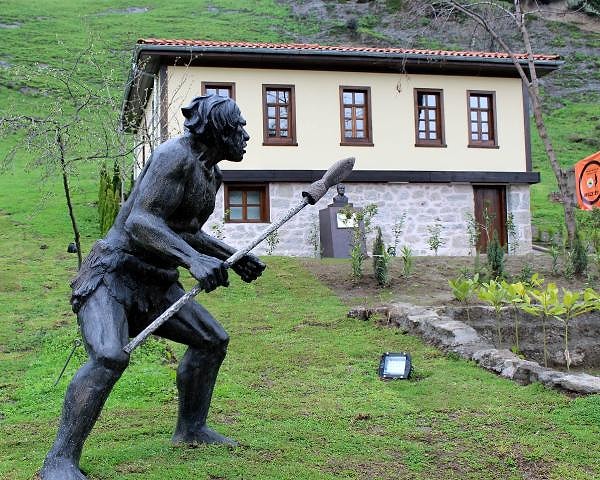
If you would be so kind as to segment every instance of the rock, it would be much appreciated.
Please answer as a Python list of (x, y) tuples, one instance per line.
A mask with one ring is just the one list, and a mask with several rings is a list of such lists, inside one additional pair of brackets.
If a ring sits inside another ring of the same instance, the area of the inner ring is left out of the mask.
[(557, 383), (564, 389), (579, 393), (591, 394), (600, 393), (600, 377), (596, 377), (591, 375), (581, 373), (579, 374), (565, 374)]

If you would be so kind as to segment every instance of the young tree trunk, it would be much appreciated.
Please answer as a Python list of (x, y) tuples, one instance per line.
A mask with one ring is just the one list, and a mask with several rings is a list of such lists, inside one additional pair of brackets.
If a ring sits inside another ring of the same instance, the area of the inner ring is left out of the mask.
[(80, 235), (71, 199), (70, 188), (68, 181), (68, 176), (65, 158), (65, 146), (60, 132), (57, 128), (56, 135), (56, 141), (60, 151), (60, 162), (64, 193), (69, 213), (77, 251), (78, 263), (78, 270), (81, 266), (82, 262), (82, 257), (80, 239)]
[(568, 186), (567, 173), (560, 166), (544, 121), (539, 86), (539, 81), (537, 76), (529, 34), (525, 24), (520, 0), (514, 0), (515, 14), (507, 11), (514, 19), (521, 34), (528, 60), (527, 65), (529, 77), (509, 46), (495, 30), (493, 26), (483, 17), (467, 5), (463, 5), (454, 0), (442, 0), (442, 3), (458, 10), (474, 20), (483, 27), (510, 57), (530, 96), (535, 123), (552, 169), (556, 179), (564, 212), (565, 224), (570, 245), (573, 245), (576, 234), (576, 224), (574, 207)]

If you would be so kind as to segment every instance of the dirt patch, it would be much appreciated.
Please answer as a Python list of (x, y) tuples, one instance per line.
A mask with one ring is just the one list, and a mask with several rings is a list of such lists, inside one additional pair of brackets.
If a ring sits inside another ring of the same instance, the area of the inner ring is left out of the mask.
[[(457, 278), (463, 271), (472, 271), (475, 261), (473, 257), (432, 257), (414, 257), (414, 270), (408, 278), (402, 275), (402, 261), (395, 257), (392, 262), (390, 284), (386, 287), (378, 286), (373, 273), (371, 258), (365, 260), (364, 276), (359, 279), (352, 279), (350, 260), (314, 259), (304, 259), (302, 264), (322, 282), (332, 289), (344, 302), (351, 306), (360, 305), (374, 305), (389, 302), (402, 302), (425, 306), (458, 305), (452, 295), (448, 280)], [(509, 280), (516, 281), (522, 275), (529, 273), (538, 273), (548, 282), (554, 282), (559, 286), (573, 290), (587, 287), (584, 278), (568, 279), (564, 277), (552, 275), (552, 260), (548, 254), (537, 253), (526, 256), (509, 256), (505, 265)], [(479, 261), (485, 262), (483, 255)]]

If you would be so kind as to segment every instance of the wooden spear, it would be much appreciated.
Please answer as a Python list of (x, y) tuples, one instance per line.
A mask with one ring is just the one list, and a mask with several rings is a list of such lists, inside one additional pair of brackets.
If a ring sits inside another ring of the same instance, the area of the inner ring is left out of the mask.
[[(261, 233), (244, 247), (233, 254), (224, 262), (227, 268), (231, 266), (265, 239), (269, 234), (278, 229), (307, 205), (313, 205), (319, 201), (332, 186), (341, 182), (349, 175), (354, 165), (355, 159), (351, 157), (339, 161), (332, 165), (325, 173), (323, 177), (310, 185), (302, 194), (302, 200), (273, 222)], [(157, 329), (168, 320), (188, 301), (197, 295), (203, 288), (197, 283), (193, 288), (182, 296), (125, 346), (123, 350), (129, 354), (142, 343)]]

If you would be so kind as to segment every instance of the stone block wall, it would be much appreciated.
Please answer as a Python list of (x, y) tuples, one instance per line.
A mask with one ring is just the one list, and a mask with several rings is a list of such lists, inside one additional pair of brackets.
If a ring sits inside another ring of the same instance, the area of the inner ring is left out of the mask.
[[(439, 221), (443, 227), (441, 237), (446, 241), (438, 251), (438, 255), (469, 255), (469, 248), (466, 227), (467, 214), (473, 214), (474, 205), (473, 190), (471, 184), (391, 183), (347, 183), (346, 195), (356, 209), (373, 203), (378, 206), (378, 213), (373, 220), (373, 225), (381, 227), (386, 244), (394, 244), (393, 225), (406, 213), (398, 248), (408, 245), (415, 255), (433, 255), (427, 244), (429, 226)], [(311, 233), (316, 230), (318, 239), (318, 211), (328, 206), (336, 192), (333, 188), (315, 205), (306, 207), (279, 230), (280, 242), (274, 251), (274, 255), (303, 256), (314, 256), (314, 247), (310, 242)], [(531, 250), (531, 232), (529, 206), (529, 186), (512, 185), (507, 188), (507, 211), (512, 212), (518, 239), (518, 248), (515, 253), (523, 255)], [(217, 226), (225, 236), (224, 241), (236, 247), (241, 247), (261, 232), (268, 224), (245, 224), (223, 223), (223, 188), (217, 194), (215, 212), (206, 223), (205, 232), (214, 233), (210, 226)], [(271, 221), (301, 200), (301, 192), (308, 183), (276, 182), (269, 185)], [(267, 246), (265, 242), (254, 250), (259, 255), (265, 254)], [(374, 237), (372, 233), (367, 239), (367, 248), (370, 252)]]

